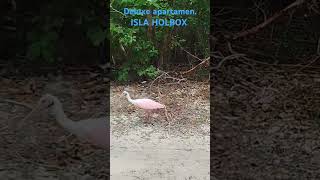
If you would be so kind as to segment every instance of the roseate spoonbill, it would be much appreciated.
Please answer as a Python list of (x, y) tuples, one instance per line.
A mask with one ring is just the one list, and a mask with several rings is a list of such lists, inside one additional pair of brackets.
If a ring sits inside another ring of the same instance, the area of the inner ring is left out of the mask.
[(41, 97), (37, 105), (34, 109), (24, 120), (39, 112), (43, 110), (49, 110), (49, 113), (53, 115), (59, 124), (71, 133), (75, 135), (79, 138), (87, 141), (97, 146), (104, 148), (108, 148), (110, 140), (109, 139), (109, 135), (107, 123), (108, 123), (106, 118), (89, 119), (78, 121), (73, 121), (66, 116), (63, 110), (62, 104), (54, 95), (47, 94)]
[(131, 103), (137, 107), (141, 108), (145, 110), (148, 116), (146, 117), (150, 117), (149, 116), (150, 111), (158, 109), (162, 109), (165, 108), (166, 110), (166, 106), (157, 102), (153, 101), (154, 100), (144, 98), (142, 99), (132, 99), (127, 91), (123, 91), (123, 93), (126, 97), (130, 103)]

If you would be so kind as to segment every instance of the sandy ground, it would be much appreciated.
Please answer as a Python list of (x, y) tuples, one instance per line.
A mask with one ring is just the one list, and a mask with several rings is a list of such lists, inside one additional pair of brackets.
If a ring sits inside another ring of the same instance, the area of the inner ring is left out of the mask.
[[(121, 86), (118, 90), (113, 90), (111, 97), (111, 104), (113, 108), (111, 112), (111, 143), (110, 160), (111, 168), (110, 173), (113, 180), (122, 179), (120, 180), (147, 179), (155, 179), (178, 180), (182, 179), (195, 180), (205, 180), (210, 178), (210, 150), (209, 145), (210, 139), (209, 134), (210, 130), (209, 123), (209, 99), (203, 101), (207, 105), (203, 107), (206, 111), (198, 111), (195, 115), (193, 120), (196, 121), (204, 117), (206, 120), (194, 126), (180, 123), (167, 123), (162, 116), (152, 118), (150, 123), (143, 123), (143, 116), (139, 116), (140, 110), (136, 109), (130, 110), (131, 105), (127, 102), (125, 98), (121, 99), (117, 98), (121, 92)], [(185, 110), (191, 113), (194, 106), (190, 106), (191, 109)], [(184, 114), (182, 111), (180, 115), (183, 119)], [(179, 131), (179, 129), (184, 129), (184, 131)]]

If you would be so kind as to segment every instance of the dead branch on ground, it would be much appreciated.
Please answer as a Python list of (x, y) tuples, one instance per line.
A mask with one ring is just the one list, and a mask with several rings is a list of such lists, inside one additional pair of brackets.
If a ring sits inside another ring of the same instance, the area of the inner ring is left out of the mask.
[(184, 51), (191, 56), (196, 59), (202, 62), (203, 60), (196, 56), (184, 49), (185, 48), (180, 47), (182, 51), (183, 50)]
[(188, 70), (181, 73), (182, 75), (187, 74), (192, 72), (197, 68), (202, 65), (205, 64), (205, 66), (209, 66), (209, 63), (210, 57), (207, 57), (207, 58), (203, 60), (198, 64), (192, 68)]
[(174, 83), (169, 83), (172, 84), (179, 83), (183, 81), (185, 81), (188, 79), (181, 77), (183, 78), (172, 77), (174, 76), (169, 75), (169, 72), (161, 71), (163, 70), (158, 70), (161, 74), (158, 76), (150, 83), (149, 87), (151, 90), (151, 88), (155, 82), (161, 79), (161, 78), (166, 79), (171, 79), (177, 82)]
[(0, 98), (0, 102), (4, 102), (14, 104), (21, 106), (22, 106), (29, 109), (33, 109), (34, 108), (30, 105), (25, 103), (19, 102), (13, 100), (5, 99)]

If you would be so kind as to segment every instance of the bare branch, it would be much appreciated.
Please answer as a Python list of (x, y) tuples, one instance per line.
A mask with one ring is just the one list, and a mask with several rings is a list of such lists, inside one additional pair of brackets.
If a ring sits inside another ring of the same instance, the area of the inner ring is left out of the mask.
[(265, 27), (271, 23), (278, 18), (287, 13), (293, 9), (296, 8), (305, 2), (305, 0), (297, 0), (285, 8), (276, 13), (272, 16), (266, 20), (262, 23), (250, 29), (237, 33), (233, 36), (233, 40), (246, 36), (250, 34), (253, 34), (257, 32)]
[(181, 49), (194, 58), (202, 62), (203, 60), (196, 56), (192, 54), (186, 50), (184, 48), (180, 47)]
[(209, 63), (210, 57), (209, 57), (204, 60), (202, 60), (202, 62), (198, 64), (189, 70), (183, 72), (180, 74), (187, 74), (193, 71), (198, 67), (205, 63)]
[(0, 97), (0, 102), (5, 102), (9, 103), (14, 104), (25, 107), (29, 109), (33, 109), (34, 108), (30, 105), (25, 103), (19, 102), (13, 100), (5, 99), (1, 99)]

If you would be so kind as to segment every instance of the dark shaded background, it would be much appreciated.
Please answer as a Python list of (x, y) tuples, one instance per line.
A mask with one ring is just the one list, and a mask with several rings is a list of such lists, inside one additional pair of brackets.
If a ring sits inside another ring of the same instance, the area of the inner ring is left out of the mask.
[(319, 48), (320, 28), (319, 1), (304, 1), (304, 3), (281, 15), (269, 24), (255, 32), (239, 38), (233, 39), (236, 34), (257, 26), (295, 1), (215, 1), (212, 5), (211, 64), (211, 179), (320, 179), (320, 174), (318, 168), (320, 164), (319, 158), (320, 150), (319, 128), (320, 86), (319, 82), (320, 74), (320, 55)]

